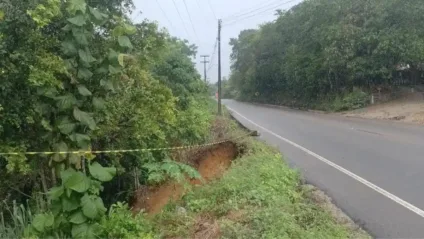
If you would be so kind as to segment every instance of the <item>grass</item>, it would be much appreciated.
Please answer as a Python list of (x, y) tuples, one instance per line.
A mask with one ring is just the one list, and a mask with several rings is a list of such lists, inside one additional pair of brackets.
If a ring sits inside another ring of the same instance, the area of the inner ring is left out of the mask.
[[(244, 149), (244, 154), (234, 162), (232, 166), (222, 178), (209, 184), (196, 188), (184, 196), (181, 201), (169, 204), (164, 211), (153, 219), (155, 230), (160, 238), (315, 238), (357, 238), (358, 234), (347, 226), (340, 223), (328, 212), (311, 200), (308, 190), (303, 187), (299, 173), (291, 169), (283, 160), (281, 155), (275, 150), (261, 142), (251, 139), (246, 139), (241, 145)], [(366, 233), (359, 236), (367, 237)]]
[(0, 213), (0, 239), (17, 238), (22, 238), (24, 235), (27, 228), (31, 222), (33, 217), (29, 207), (25, 207), (24, 205), (18, 205), (14, 200), (10, 208), (5, 202), (1, 205), (5, 207), (6, 215)]

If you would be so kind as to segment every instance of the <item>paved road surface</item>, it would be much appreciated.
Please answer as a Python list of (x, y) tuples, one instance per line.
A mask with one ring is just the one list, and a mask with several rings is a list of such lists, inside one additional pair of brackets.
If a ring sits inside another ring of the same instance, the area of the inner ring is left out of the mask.
[(229, 109), (234, 111), (234, 116), (251, 129), (255, 129), (261, 132), (261, 138), (280, 149), (293, 167), (299, 168), (307, 181), (317, 186), (328, 194), (336, 204), (373, 236), (380, 238), (424, 238), (424, 127), (393, 122), (348, 118), (339, 116), (309, 113), (293, 110), (254, 105), (230, 100), (222, 101)]

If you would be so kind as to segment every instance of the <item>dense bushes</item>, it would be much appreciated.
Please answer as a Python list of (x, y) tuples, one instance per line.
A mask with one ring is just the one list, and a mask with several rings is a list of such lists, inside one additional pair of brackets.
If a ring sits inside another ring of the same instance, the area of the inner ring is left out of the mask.
[[(201, 80), (192, 63), (190, 58), (196, 54), (196, 47), (170, 36), (154, 23), (147, 21), (134, 25), (126, 14), (131, 11), (132, 2), (128, 0), (107, 1), (61, 0), (16, 1), (4, 0), (0, 4), (0, 150), (4, 152), (130, 149), (177, 146), (188, 143), (199, 143), (206, 140), (212, 114), (204, 106), (207, 87)], [(91, 237), (99, 232), (108, 207), (119, 200), (124, 201), (129, 199), (137, 186), (148, 183), (149, 172), (142, 166), (147, 163), (159, 163), (171, 157), (165, 152), (146, 153), (92, 154), (14, 155), (0, 156), (0, 174), (3, 179), (0, 186), (0, 199), (9, 205), (15, 200), (21, 204), (30, 198), (30, 209), (36, 214), (28, 233), (41, 237), (54, 236)], [(22, 237), (22, 230), (14, 237)], [(110, 215), (114, 215), (122, 209), (117, 209)]]
[[(236, 90), (238, 99), (283, 104), (310, 108), (318, 106), (325, 99), (334, 100), (337, 96), (349, 94), (357, 87), (369, 92), (381, 85), (396, 85), (400, 68), (408, 69), (403, 73), (410, 75), (409, 83), (419, 83), (424, 59), (424, 27), (418, 23), (424, 21), (422, 1), (382, 0), (369, 1), (365, 0), (309, 0), (301, 3), (286, 12), (278, 11), (275, 21), (263, 24), (259, 29), (242, 31), (236, 39), (232, 39), (230, 43), (232, 46), (230, 87), (224, 88), (230, 91)], [(354, 103), (347, 95), (341, 108), (354, 108), (363, 104), (363, 100)], [(352, 95), (353, 98), (362, 97)]]

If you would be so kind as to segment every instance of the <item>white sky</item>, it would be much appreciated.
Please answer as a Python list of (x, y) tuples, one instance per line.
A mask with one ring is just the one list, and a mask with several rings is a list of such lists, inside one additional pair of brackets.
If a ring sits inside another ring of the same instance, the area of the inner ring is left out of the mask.
[[(133, 0), (136, 7), (132, 17), (137, 22), (141, 21), (146, 18), (158, 22), (160, 27), (166, 27), (171, 35), (188, 40), (198, 46), (198, 57), (195, 59), (198, 71), (203, 76), (203, 66), (200, 55), (212, 55), (214, 45), (217, 35), (217, 19), (223, 19), (223, 26), (221, 36), (222, 72), (222, 77), (227, 77), (230, 72), (230, 60), (231, 48), (229, 45), (230, 38), (235, 38), (242, 30), (247, 29), (256, 28), (261, 24), (275, 19), (275, 9), (289, 9), (303, 0), (207, 0)], [(213, 82), (217, 82), (217, 64), (218, 56), (216, 51), (212, 64), (213, 66), (208, 73), (208, 81)], [(246, 13), (238, 19), (229, 16)], [(224, 25), (235, 20), (239, 20), (234, 24), (226, 26)], [(188, 13), (185, 7), (184, 1), (187, 5)], [(141, 10), (142, 14), (138, 14)], [(191, 16), (192, 24), (190, 21)]]

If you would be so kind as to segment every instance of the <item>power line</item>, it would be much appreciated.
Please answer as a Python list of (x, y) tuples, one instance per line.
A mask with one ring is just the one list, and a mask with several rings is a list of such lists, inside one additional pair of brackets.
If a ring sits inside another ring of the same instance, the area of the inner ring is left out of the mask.
[(199, 39), (197, 35), (197, 33), (194, 27), (193, 20), (192, 22), (191, 16), (189, 12), (187, 7), (186, 2), (187, 1), (183, 0), (184, 5), (187, 13), (188, 14), (192, 29), (195, 35), (197, 42), (200, 43)]
[[(266, 2), (271, 4), (265, 4), (266, 5), (261, 4), (255, 5), (255, 6), (245, 10), (239, 12), (229, 16), (223, 18), (223, 20), (230, 20), (230, 18), (237, 18), (244, 15), (251, 13), (255, 11), (260, 10), (264, 8), (268, 7), (276, 3), (280, 2), (280, 0), (276, 0), (278, 1), (274, 1), (271, 3), (271, 1)], [(249, 12), (244, 12), (247, 10)]]
[(174, 31), (174, 33), (175, 31), (176, 33), (175, 28), (165, 12), (161, 6), (158, 0), (156, 0), (156, 2), (158, 5), (161, 11), (167, 20), (171, 27)]
[[(197, 0), (195, 0), (197, 7), (199, 8), (199, 12), (203, 10), (202, 9), (199, 4)], [(202, 14), (203, 17), (205, 21), (205, 23), (208, 23), (208, 21), (205, 14)]]
[(212, 6), (210, 2), (210, 0), (206, 1), (208, 2), (209, 7), (211, 10), (216, 21), (217, 20), (218, 20), (216, 16), (215, 11), (214, 11)]
[(175, 7), (179, 16), (179, 17), (183, 24), (184, 29), (188, 37), (190, 37), (190, 34), (189, 34), (187, 29), (185, 25), (185, 23), (176, 4), (175, 1), (176, 0), (172, 0)]
[(248, 16), (238, 19), (231, 21), (223, 26), (227, 26), (232, 25), (240, 21), (245, 20), (250, 18), (261, 14), (267, 12), (271, 10), (278, 10), (275, 8), (285, 4), (296, 1), (297, 0), (291, 0), (279, 4), (270, 8), (268, 8), (264, 10)]

